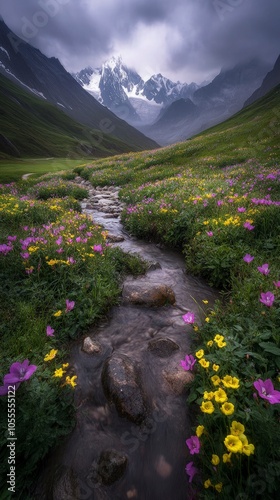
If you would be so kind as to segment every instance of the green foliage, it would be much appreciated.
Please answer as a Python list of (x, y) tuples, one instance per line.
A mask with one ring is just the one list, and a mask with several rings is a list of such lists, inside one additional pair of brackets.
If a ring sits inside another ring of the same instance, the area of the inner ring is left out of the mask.
[[(19, 186), (5, 187), (5, 194), (0, 195), (0, 277), (1, 281), (0, 324), (1, 353), (0, 358), (0, 376), (1, 380), (15, 361), (22, 362), (26, 359), (37, 366), (37, 370), (28, 381), (22, 383), (16, 392), (16, 409), (17, 463), (22, 465), (17, 467), (17, 492), (24, 500), (30, 495), (38, 465), (52, 447), (57, 445), (72, 428), (74, 424), (73, 389), (75, 385), (75, 373), (72, 366), (63, 367), (67, 358), (65, 348), (71, 339), (76, 339), (103, 316), (113, 304), (118, 304), (121, 280), (127, 273), (140, 274), (146, 271), (145, 263), (136, 256), (126, 254), (119, 249), (110, 247), (106, 242), (107, 233), (90, 218), (81, 213), (80, 207), (74, 198), (49, 198), (45, 200), (32, 198), (31, 193), (37, 194), (42, 187), (48, 195), (61, 194), (60, 188), (65, 187), (65, 192), (78, 197), (83, 197), (85, 193), (69, 182), (58, 179), (27, 187), (28, 195), (23, 196)], [(0, 476), (7, 477), (7, 435), (3, 431), (0, 442), (1, 450)], [(7, 430), (7, 397), (0, 396), (0, 427)], [(59, 351), (54, 358), (47, 361), (44, 356), (53, 349)], [(53, 336), (47, 336), (47, 326), (54, 330)], [(0, 492), (1, 499), (7, 489), (5, 484)], [(54, 373), (61, 368), (63, 372), (62, 378)], [(67, 300), (73, 305), (68, 310)]]

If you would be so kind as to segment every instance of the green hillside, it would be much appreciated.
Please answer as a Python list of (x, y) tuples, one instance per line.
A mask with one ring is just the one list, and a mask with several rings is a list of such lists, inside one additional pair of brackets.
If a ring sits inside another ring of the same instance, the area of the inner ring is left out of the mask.
[[(246, 162), (251, 158), (267, 164), (273, 164), (279, 161), (280, 151), (280, 85), (265, 96), (224, 122), (209, 129), (187, 141), (163, 148), (153, 152), (136, 153), (132, 155), (116, 157), (119, 166), (116, 171), (114, 161), (100, 160), (93, 164), (94, 174), (91, 180), (96, 184), (116, 183), (122, 185), (131, 182), (138, 184), (164, 179), (183, 172), (186, 166), (198, 168), (209, 166), (213, 164), (217, 167), (222, 167)], [(91, 174), (90, 170), (86, 170), (87, 177)], [(102, 171), (99, 176), (98, 170)]]
[(131, 147), (119, 140), (104, 134), (96, 130), (92, 130), (76, 122), (54, 106), (27, 92), (0, 74), (0, 159), (12, 157), (63, 157), (78, 158), (86, 156), (95, 157), (102, 157), (118, 153), (131, 151)]

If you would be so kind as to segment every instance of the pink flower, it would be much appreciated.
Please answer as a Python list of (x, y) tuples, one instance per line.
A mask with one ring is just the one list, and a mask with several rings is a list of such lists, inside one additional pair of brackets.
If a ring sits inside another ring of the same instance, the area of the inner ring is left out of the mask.
[(268, 275), (270, 271), (269, 268), (269, 264), (266, 263), (264, 264), (260, 267), (257, 267), (257, 268), (261, 274), (262, 273), (264, 275)]
[(218, 207), (219, 206), (223, 205), (223, 201), (222, 200), (218, 200), (217, 203)]
[(251, 254), (246, 254), (243, 258), (243, 260), (247, 263), (249, 263), (253, 261), (254, 260), (254, 256), (249, 255)]
[(66, 309), (65, 311), (66, 313), (72, 310), (73, 310), (73, 309), (75, 305), (75, 301), (69, 301), (67, 298), (66, 301)]
[(198, 454), (200, 450), (200, 442), (198, 437), (196, 436), (191, 436), (190, 438), (186, 440), (186, 443), (189, 449), (191, 455), (192, 454)]
[(245, 222), (243, 225), (243, 227), (251, 231), (252, 230), (256, 227), (252, 225), (248, 222)]
[(50, 326), (48, 325), (46, 328), (46, 335), (49, 336), (54, 337), (53, 333), (54, 333), (55, 330)]
[(185, 360), (181, 360), (180, 363), (184, 370), (188, 371), (192, 371), (194, 366), (196, 362), (196, 359), (191, 355), (186, 355), (185, 358)]
[(75, 264), (76, 262), (76, 260), (72, 257), (68, 257), (67, 262), (68, 260), (69, 264)]
[(212, 237), (213, 236), (213, 232), (212, 231), (208, 231), (206, 232), (209, 237)]
[(94, 244), (93, 249), (95, 252), (102, 253), (103, 251), (103, 249), (101, 244), (97, 245), (95, 245)]
[(193, 462), (189, 462), (186, 466), (186, 469), (185, 467), (186, 472), (189, 477), (189, 483), (191, 483), (193, 479), (194, 475), (198, 473), (198, 469), (193, 465)]
[(271, 307), (273, 304), (275, 298), (274, 294), (269, 291), (265, 293), (261, 293), (261, 295), (260, 302), (269, 307)]
[(276, 288), (280, 288), (280, 280), (276, 282), (275, 280), (273, 283)]
[(253, 385), (258, 392), (259, 396), (263, 399), (267, 400), (271, 404), (275, 404), (280, 403), (280, 391), (275, 390), (272, 382), (270, 378), (264, 381), (260, 379), (256, 380)]
[(195, 314), (193, 312), (190, 312), (186, 313), (186, 314), (182, 316), (183, 321), (188, 324), (193, 324), (195, 321)]
[(241, 213), (246, 212), (246, 208), (244, 207), (238, 207), (237, 211), (238, 209), (238, 213), (239, 211)]
[(25, 260), (27, 260), (30, 256), (31, 255), (27, 252), (22, 252), (24, 253), (20, 253), (21, 257)]

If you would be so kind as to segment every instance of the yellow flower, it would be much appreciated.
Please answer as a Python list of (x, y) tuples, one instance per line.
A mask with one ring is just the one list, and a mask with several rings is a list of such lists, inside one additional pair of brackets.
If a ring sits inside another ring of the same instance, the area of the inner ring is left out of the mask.
[(198, 331), (199, 329), (200, 328), (196, 325), (193, 326), (194, 331)]
[(241, 452), (243, 447), (242, 442), (239, 438), (239, 437), (231, 435), (229, 435), (225, 438), (224, 443), (228, 451), (234, 453)]
[(230, 429), (231, 435), (239, 436), (240, 434), (244, 434), (245, 430), (245, 428), (243, 424), (239, 422), (233, 420)]
[(217, 372), (219, 370), (220, 366), (216, 364), (213, 364), (212, 369)]
[(207, 317), (205, 318), (205, 322), (209, 323), (210, 319), (211, 318)]
[(231, 388), (237, 389), (238, 387), (239, 389), (240, 384), (239, 379), (238, 379), (235, 377), (232, 378), (232, 383)]
[(205, 391), (203, 397), (204, 399), (209, 400), (213, 399), (214, 395), (214, 392), (213, 391), (209, 392)]
[(219, 483), (217, 484), (213, 487), (217, 490), (215, 491), (221, 492), (223, 484), (222, 486), (222, 483)]
[(214, 346), (213, 345), (213, 340), (211, 340), (207, 342), (207, 346), (210, 347)]
[(205, 413), (212, 414), (214, 411), (214, 406), (212, 402), (210, 401), (205, 402), (203, 401), (200, 407), (201, 411)]
[(247, 437), (243, 434), (241, 434), (238, 436), (241, 441), (243, 445), (243, 446), (248, 445), (248, 441)]
[(199, 359), (203, 357), (204, 355), (204, 351), (205, 350), (201, 349), (195, 353), (195, 356)]
[(69, 363), (66, 363), (62, 365), (63, 368), (67, 368), (69, 365)]
[(214, 386), (218, 386), (220, 384), (221, 380), (219, 376), (217, 375), (215, 375), (211, 377), (211, 380)]
[(55, 377), (59, 377), (60, 378), (64, 375), (65, 371), (61, 368), (57, 369), (56, 369), (53, 376)]
[(208, 304), (208, 300), (203, 300), (201, 301), (205, 304)]
[(196, 431), (196, 435), (197, 437), (201, 437), (202, 433), (203, 435), (204, 429), (205, 429), (203, 425), (199, 425), (198, 427), (197, 425)]
[(57, 354), (58, 350), (53, 349), (44, 357), (44, 361), (49, 361), (55, 358), (56, 354)]
[(204, 358), (203, 358), (199, 360), (199, 364), (204, 368), (208, 368), (210, 364), (211, 363)]
[(209, 479), (204, 482), (204, 486), (207, 490), (210, 486), (212, 486), (210, 479)]
[(28, 247), (28, 252), (33, 253), (35, 252), (40, 248), (35, 246), (32, 246)]
[(220, 348), (222, 348), (226, 346), (227, 344), (227, 343), (221, 340), (217, 342), (217, 346)]
[(239, 379), (238, 379), (235, 377), (229, 376), (231, 375), (226, 375), (222, 380), (223, 385), (228, 388), (232, 388), (235, 389), (239, 388)]
[(220, 408), (222, 412), (226, 415), (230, 415), (234, 413), (234, 405), (232, 403), (226, 402), (220, 407), (222, 408)]
[(222, 459), (223, 457), (223, 463), (230, 463), (231, 459), (230, 461), (231, 457), (231, 453), (227, 454), (228, 453), (224, 453)]
[(217, 342), (222, 341), (224, 340), (224, 336), (220, 335), (221, 334), (216, 334), (215, 338), (214, 336), (214, 340), (217, 344)]
[(67, 376), (65, 380), (66, 384), (70, 385), (74, 388), (77, 384), (75, 381), (77, 378), (76, 374), (74, 377), (73, 375), (70, 379), (70, 376)]
[(214, 392), (214, 397), (216, 402), (221, 403), (223, 403), (228, 400), (226, 392), (221, 388), (218, 389), (218, 390)]
[(215, 466), (219, 464), (220, 462), (220, 458), (217, 456), (219, 455), (213, 454), (212, 455), (211, 463)]
[(245, 455), (249, 456), (254, 453), (255, 448), (253, 444), (248, 444), (244, 445), (242, 449), (242, 453), (247, 454)]
[(60, 311), (59, 309), (57, 312), (52, 315), (55, 317), (60, 317), (62, 313), (61, 309)]

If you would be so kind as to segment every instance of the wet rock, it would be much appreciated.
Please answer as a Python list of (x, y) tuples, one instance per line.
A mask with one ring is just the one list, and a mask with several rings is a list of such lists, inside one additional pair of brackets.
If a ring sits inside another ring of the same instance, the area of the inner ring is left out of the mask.
[(172, 466), (168, 463), (163, 455), (160, 455), (160, 456), (155, 465), (155, 468), (158, 475), (163, 478), (166, 478), (170, 476), (172, 472)]
[(159, 357), (164, 358), (171, 356), (173, 353), (179, 349), (179, 345), (170, 339), (166, 338), (160, 338), (152, 340), (148, 343), (148, 350), (152, 352), (155, 356)]
[(86, 337), (83, 342), (82, 350), (87, 353), (90, 354), (97, 354), (101, 352), (102, 348), (100, 344), (89, 337)]
[(169, 286), (161, 284), (157, 285), (143, 284), (138, 284), (134, 283), (125, 285), (123, 291), (124, 300), (137, 305), (145, 305), (150, 307), (155, 306), (159, 307), (168, 304), (175, 304), (175, 295), (173, 291)]
[(54, 480), (52, 500), (80, 500), (79, 489), (79, 485), (77, 476), (75, 472), (70, 468), (66, 468), (62, 471), (59, 471), (55, 476)]
[(147, 415), (147, 403), (144, 398), (144, 395), (142, 390), (140, 376), (139, 372), (132, 361), (126, 355), (117, 354), (112, 356), (105, 362), (102, 373), (102, 380), (103, 388), (108, 400), (114, 402), (119, 415), (127, 418), (134, 423), (141, 423)]
[(159, 262), (149, 262), (148, 265), (148, 270), (151, 271), (158, 269), (161, 269), (162, 268)]
[(101, 453), (100, 457), (98, 462), (97, 471), (99, 478), (104, 485), (111, 485), (123, 476), (125, 472), (127, 465), (127, 456), (116, 450), (112, 449), (110, 450), (106, 450)]
[(174, 393), (179, 395), (185, 392), (188, 385), (194, 380), (194, 375), (189, 371), (184, 370), (181, 366), (174, 366), (164, 371), (163, 370), (162, 374), (165, 381), (166, 381), (167, 391), (170, 392), (170, 389)]
[(120, 242), (124, 241), (124, 237), (119, 235), (115, 235), (110, 233), (107, 236), (107, 240), (111, 241), (112, 242)]

